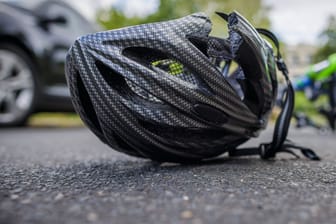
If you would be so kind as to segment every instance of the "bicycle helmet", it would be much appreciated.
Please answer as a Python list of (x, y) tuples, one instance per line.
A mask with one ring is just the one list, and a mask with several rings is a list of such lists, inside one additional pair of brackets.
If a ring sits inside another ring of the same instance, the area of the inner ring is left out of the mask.
[[(257, 137), (260, 131), (266, 127), (269, 115), (275, 101), (277, 91), (276, 64), (271, 45), (236, 11), (228, 15), (219, 13), (228, 23), (229, 35), (227, 39), (209, 36), (211, 29), (211, 21), (204, 13), (197, 13), (179, 19), (163, 22), (140, 25), (86, 35), (77, 39), (68, 53), (66, 63), (66, 74), (75, 109), (88, 127), (105, 143), (114, 149), (131, 155), (159, 161), (185, 162), (214, 157), (231, 150), (253, 137)], [(232, 61), (236, 61), (236, 67), (230, 66)]]

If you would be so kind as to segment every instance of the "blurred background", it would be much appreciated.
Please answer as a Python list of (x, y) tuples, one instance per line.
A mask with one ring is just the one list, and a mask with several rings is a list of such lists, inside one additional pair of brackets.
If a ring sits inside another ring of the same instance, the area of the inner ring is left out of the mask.
[[(8, 0), (0, 2), (0, 126), (13, 126), (24, 125), (28, 121), (29, 126), (78, 126), (82, 125), (81, 121), (73, 112), (64, 74), (64, 63), (66, 51), (77, 37), (84, 34), (102, 30), (118, 28), (126, 26), (178, 18), (194, 12), (201, 11), (206, 12), (212, 19), (214, 28), (212, 35), (223, 37), (227, 36), (226, 24), (213, 12), (217, 11), (228, 12), (236, 10), (249, 20), (256, 27), (270, 28), (279, 38), (282, 46), (282, 51), (290, 71), (290, 75), (293, 80), (307, 73), (311, 65), (327, 59), (329, 55), (336, 53), (336, 1), (332, 0), (309, 1), (305, 0), (207, 0), (196, 0), (192, 1), (180, 0), (90, 0), (75, 1), (67, 0)], [(306, 97), (304, 92), (297, 91), (296, 111), (303, 111), (316, 118), (320, 122), (316, 108), (327, 103), (326, 95), (313, 102)]]

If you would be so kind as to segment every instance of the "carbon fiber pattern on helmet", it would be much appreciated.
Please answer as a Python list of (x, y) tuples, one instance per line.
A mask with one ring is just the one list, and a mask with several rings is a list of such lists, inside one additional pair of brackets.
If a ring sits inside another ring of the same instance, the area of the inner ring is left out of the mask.
[(142, 88), (134, 84), (133, 83), (133, 82), (126, 80), (127, 84), (132, 90), (140, 96), (143, 97), (143, 98), (153, 102), (159, 103), (163, 103), (162, 101), (153, 95), (146, 91)]
[[(115, 30), (86, 35), (77, 40), (69, 51), (67, 58), (66, 73), (75, 108), (85, 123), (101, 140), (115, 149), (131, 155), (166, 161), (180, 161), (199, 159), (216, 156), (242, 143), (255, 134), (254, 132), (264, 127), (260, 125), (259, 116), (252, 112), (209, 58), (189, 40), (189, 36), (207, 37), (211, 30), (211, 23), (208, 17), (200, 12), (180, 19), (164, 22), (141, 25)], [(207, 114), (197, 114), (193, 109), (196, 104), (203, 104), (222, 112), (224, 116), (230, 117), (227, 122), (214, 122), (211, 118), (211, 109), (207, 120)], [(174, 61), (167, 64), (176, 67), (171, 70), (166, 70), (159, 67), (156, 62), (161, 60)], [(262, 86), (269, 89), (269, 83), (264, 82)], [(84, 110), (91, 105), (89, 111)]]

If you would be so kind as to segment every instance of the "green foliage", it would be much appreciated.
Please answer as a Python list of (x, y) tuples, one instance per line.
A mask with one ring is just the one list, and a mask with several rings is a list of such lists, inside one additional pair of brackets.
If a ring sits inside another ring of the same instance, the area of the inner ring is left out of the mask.
[[(212, 32), (216, 35), (221, 35), (226, 28), (222, 20), (214, 14), (215, 11), (228, 12), (235, 10), (243, 15), (256, 26), (267, 28), (271, 25), (267, 15), (269, 10), (269, 8), (263, 5), (261, 0), (248, 0), (250, 1), (242, 0), (196, 0), (192, 1), (182, 0), (159, 0), (159, 6), (156, 12), (145, 17), (136, 17), (138, 16), (129, 17), (120, 10), (115, 8), (101, 11), (98, 14), (98, 22), (107, 29), (113, 29), (121, 27), (146, 23), (162, 21), (182, 17), (195, 12), (202, 11), (208, 13), (217, 29)], [(221, 27), (221, 29), (217, 28)]]
[(336, 17), (334, 16), (330, 16), (328, 20), (328, 24), (325, 30), (321, 33), (320, 38), (324, 41), (324, 45), (322, 45), (320, 49), (317, 52), (314, 57), (314, 61), (317, 62), (324, 60), (330, 55), (334, 53), (336, 53)]
[(83, 126), (83, 123), (77, 114), (73, 113), (37, 113), (32, 116), (31, 116), (28, 121), (28, 125), (34, 127), (79, 127)]
[(314, 114), (317, 110), (316, 108), (320, 107), (320, 106), (328, 104), (327, 100), (327, 96), (321, 96), (316, 102), (312, 102), (308, 100), (305, 96), (303, 92), (296, 92), (295, 95), (295, 107), (294, 109), (296, 112), (301, 111), (307, 113)]
[(303, 92), (296, 92), (295, 95), (295, 103), (294, 112), (297, 113), (303, 112), (305, 114), (315, 122), (321, 125), (325, 125), (327, 121), (326, 121), (325, 117), (320, 114), (319, 115), (318, 108), (324, 108), (326, 104), (327, 105), (329, 104), (327, 95), (323, 95), (319, 97), (316, 101), (312, 102), (308, 100), (305, 96)]

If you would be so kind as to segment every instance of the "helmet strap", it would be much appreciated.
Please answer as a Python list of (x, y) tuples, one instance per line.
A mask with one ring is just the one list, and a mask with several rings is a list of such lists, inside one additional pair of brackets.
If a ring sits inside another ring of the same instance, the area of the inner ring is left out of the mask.
[(244, 148), (234, 149), (229, 151), (229, 156), (235, 157), (236, 156), (241, 156), (254, 155), (258, 154), (264, 159), (274, 158), (278, 152), (283, 152), (290, 153), (296, 157), (300, 157), (291, 150), (295, 149), (300, 150), (303, 155), (308, 158), (312, 160), (320, 160), (319, 156), (315, 152), (309, 148), (301, 146), (295, 144), (291, 141), (287, 139), (288, 131), (294, 107), (295, 98), (294, 95), (294, 90), (290, 80), (288, 76), (288, 70), (286, 65), (280, 53), (279, 48), (279, 43), (277, 39), (274, 34), (269, 31), (265, 29), (256, 29), (259, 33), (264, 35), (274, 42), (277, 50), (276, 59), (277, 67), (281, 72), (285, 78), (286, 83), (287, 87), (285, 91), (280, 115), (277, 118), (273, 133), (273, 140), (269, 143), (263, 143), (258, 146), (260, 147)]

